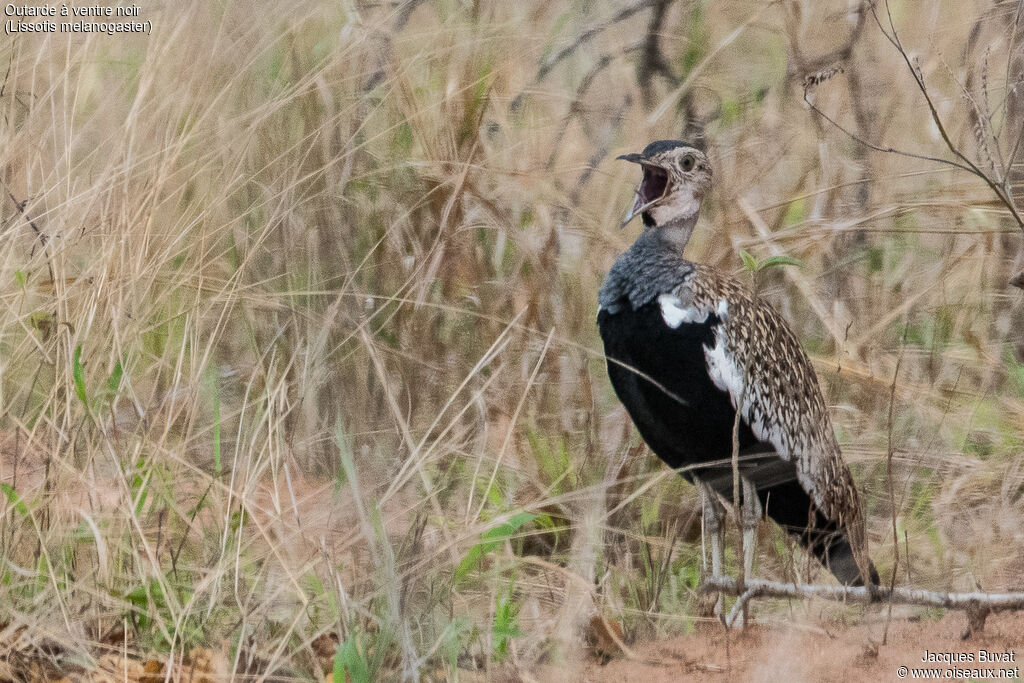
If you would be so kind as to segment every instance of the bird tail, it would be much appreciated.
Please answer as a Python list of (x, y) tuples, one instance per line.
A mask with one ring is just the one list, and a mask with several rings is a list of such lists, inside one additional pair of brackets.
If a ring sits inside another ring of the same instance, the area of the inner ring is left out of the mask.
[[(789, 480), (764, 489), (759, 489), (759, 496), (766, 514), (782, 527), (821, 562), (844, 586), (863, 586), (862, 562), (871, 584), (879, 585), (879, 574), (865, 551), (863, 520), (859, 518), (848, 520), (844, 525), (828, 519), (819, 511), (797, 480)], [(854, 547), (864, 548), (860, 563)]]

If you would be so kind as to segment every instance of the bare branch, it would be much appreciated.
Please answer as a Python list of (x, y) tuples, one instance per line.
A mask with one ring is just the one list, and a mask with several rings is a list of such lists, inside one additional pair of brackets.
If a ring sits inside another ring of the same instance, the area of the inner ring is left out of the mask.
[(598, 75), (616, 58), (638, 50), (643, 46), (640, 41), (626, 47), (619, 53), (603, 55), (589, 71), (583, 77), (566, 114), (561, 122), (552, 144), (552, 148), (545, 166), (548, 171), (552, 170), (557, 159), (561, 144), (567, 131), (569, 125), (573, 119), (585, 113), (582, 100)]
[[(635, 4), (625, 7), (608, 20), (590, 27), (579, 34), (575, 41), (561, 50), (555, 55), (543, 61), (539, 67), (531, 86), (539, 83), (546, 78), (557, 65), (570, 56), (583, 45), (608, 28), (631, 17), (637, 13), (655, 4), (659, 0), (641, 0)], [(517, 111), (520, 107), (527, 90), (524, 89), (513, 98), (509, 106), (509, 111)]]
[[(877, 3), (873, 2), (868, 5), (878, 29), (886, 39), (899, 53), (911, 74), (928, 107), (930, 116), (953, 160), (924, 155), (875, 144), (855, 134), (827, 115), (812, 102), (809, 95), (814, 86), (831, 76), (835, 72), (828, 72), (823, 77), (813, 74), (804, 78), (803, 100), (813, 111), (857, 143), (874, 150), (932, 162), (956, 168), (968, 172), (982, 180), (991, 190), (1009, 213), (1019, 228), (1024, 232), (1024, 216), (1017, 206), (1008, 180), (999, 177), (998, 171), (990, 174), (982, 170), (977, 164), (967, 157), (953, 141), (927, 88), (923, 73), (916, 59), (912, 59), (903, 45), (891, 14), (889, 3), (885, 0), (888, 30), (877, 12)], [(1009, 281), (1011, 285), (1021, 287), (1022, 277), (1018, 276)], [(987, 152), (983, 133), (978, 137), (982, 144), (982, 153)], [(1011, 165), (1017, 151), (1014, 144), (1008, 161)], [(985, 125), (991, 126), (991, 121), (986, 121), (979, 111), (979, 120), (985, 121)]]
[(948, 150), (965, 165), (967, 170), (983, 180), (993, 191), (1010, 212), (1020, 228), (1024, 231), (1024, 218), (1019, 213), (1011, 196), (1007, 195), (999, 184), (963, 154), (953, 142), (927, 89), (922, 72), (917, 64), (911, 60), (909, 55), (903, 46), (893, 21), (888, 1), (886, 0), (886, 8), (889, 26), (891, 34), (885, 30), (878, 15), (874, 3), (870, 6), (872, 14), (879, 29), (900, 54), (911, 73), (928, 106), (931, 117), (939, 132)]
[(575, 41), (542, 63), (535, 78), (536, 83), (543, 80), (551, 71), (554, 67), (573, 53), (581, 46), (609, 27), (627, 19), (637, 13), (655, 4), (657, 0), (642, 0), (639, 2), (622, 9), (607, 21), (591, 27), (581, 32)]
[(950, 160), (916, 153), (889, 147), (883, 147), (860, 137), (829, 116), (812, 102), (807, 95), (814, 90), (814, 86), (826, 80), (836, 73), (840, 73), (842, 69), (835, 71), (830, 69), (823, 73), (810, 74), (805, 79), (803, 91), (803, 100), (814, 112), (854, 141), (873, 150), (946, 165), (972, 173), (977, 173), (969, 166)]
[(662, 26), (671, 0), (656, 0), (654, 4), (643, 45), (643, 55), (637, 66), (637, 80), (640, 87), (645, 105), (649, 105), (653, 99), (653, 92), (651, 84), (653, 76), (659, 74), (674, 87), (679, 85), (680, 79), (675, 74), (665, 58), (660, 47), (660, 38)]
[(735, 580), (727, 577), (707, 578), (700, 586), (700, 592), (719, 592), (740, 597), (738, 602), (746, 602), (759, 597), (819, 599), (867, 604), (886, 601), (896, 604), (915, 605), (967, 611), (969, 623), (963, 638), (982, 632), (986, 616), (992, 612), (1024, 610), (1024, 593), (992, 593), (976, 592), (962, 593), (942, 592), (902, 587), (876, 587), (872, 589), (862, 586), (834, 586), (786, 583), (757, 579), (747, 579), (742, 591)]
[(4, 186), (8, 196), (26, 222), (32, 229), (43, 246), (46, 246), (48, 239), (46, 233), (41, 230), (36, 223), (26, 211), (26, 207), (28, 203), (28, 199), (24, 200), (18, 200), (11, 191)]

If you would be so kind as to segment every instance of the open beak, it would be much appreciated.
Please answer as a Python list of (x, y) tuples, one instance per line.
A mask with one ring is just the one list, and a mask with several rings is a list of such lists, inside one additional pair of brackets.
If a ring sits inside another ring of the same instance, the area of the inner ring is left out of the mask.
[(617, 157), (617, 159), (640, 164), (643, 170), (643, 177), (635, 192), (636, 198), (634, 204), (621, 223), (621, 227), (625, 227), (634, 217), (643, 213), (663, 200), (668, 193), (670, 188), (667, 170), (649, 161), (640, 154), (632, 153)]

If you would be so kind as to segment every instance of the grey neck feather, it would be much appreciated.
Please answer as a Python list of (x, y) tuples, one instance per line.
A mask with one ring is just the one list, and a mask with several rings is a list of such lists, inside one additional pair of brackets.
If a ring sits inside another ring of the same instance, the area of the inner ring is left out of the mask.
[(675, 217), (663, 224), (657, 226), (653, 229), (658, 232), (660, 238), (667, 248), (674, 249), (681, 255), (691, 236), (696, 224), (699, 213), (699, 205), (690, 214)]
[(696, 221), (696, 215), (688, 218), (645, 230), (628, 251), (618, 258), (606, 278), (599, 295), (599, 306), (611, 313), (619, 312), (627, 301), (634, 310), (652, 301), (660, 295), (674, 290), (693, 272), (694, 266), (682, 254)]

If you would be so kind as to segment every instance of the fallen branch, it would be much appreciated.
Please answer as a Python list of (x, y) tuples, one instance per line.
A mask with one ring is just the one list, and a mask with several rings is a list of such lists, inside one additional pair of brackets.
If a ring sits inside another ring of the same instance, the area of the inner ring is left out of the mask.
[(910, 588), (877, 586), (871, 591), (866, 587), (833, 586), (785, 583), (756, 579), (747, 579), (744, 583), (744, 591), (739, 591), (736, 580), (726, 577), (704, 579), (700, 587), (701, 592), (719, 592), (740, 597), (733, 609), (734, 614), (752, 599), (760, 597), (793, 598), (815, 598), (847, 602), (865, 603), (888, 602), (894, 604), (917, 605), (967, 611), (968, 628), (961, 636), (965, 639), (983, 630), (985, 620), (990, 613), (1007, 610), (1024, 610), (1024, 593), (989, 593), (979, 592), (957, 593), (941, 592)]

